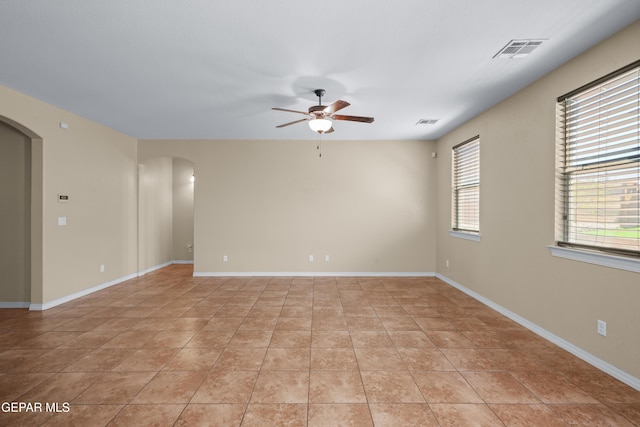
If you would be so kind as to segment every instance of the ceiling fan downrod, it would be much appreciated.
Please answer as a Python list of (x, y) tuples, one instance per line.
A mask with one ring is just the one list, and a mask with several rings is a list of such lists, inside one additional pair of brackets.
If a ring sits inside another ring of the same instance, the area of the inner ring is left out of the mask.
[(324, 95), (327, 92), (323, 89), (317, 89), (313, 91), (319, 99), (319, 104), (317, 105), (321, 106), (321, 100)]

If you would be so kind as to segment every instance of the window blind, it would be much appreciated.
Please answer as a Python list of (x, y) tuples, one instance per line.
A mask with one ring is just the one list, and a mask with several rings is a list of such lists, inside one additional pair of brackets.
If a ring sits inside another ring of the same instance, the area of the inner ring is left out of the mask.
[(452, 182), (453, 186), (452, 191), (452, 229), (456, 231), (471, 232), (479, 232), (479, 209), (480, 187), (480, 138), (477, 136), (453, 147), (452, 163)]
[(558, 99), (557, 206), (556, 238), (560, 244), (589, 247), (628, 254), (640, 255), (640, 66), (639, 62)]

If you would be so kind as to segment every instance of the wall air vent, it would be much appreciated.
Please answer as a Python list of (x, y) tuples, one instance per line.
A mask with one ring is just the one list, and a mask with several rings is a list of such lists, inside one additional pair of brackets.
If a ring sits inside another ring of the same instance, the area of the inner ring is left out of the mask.
[(416, 123), (416, 125), (431, 125), (435, 124), (440, 120), (438, 119), (419, 119)]
[(495, 59), (520, 59), (525, 57), (531, 53), (535, 49), (542, 44), (545, 39), (528, 39), (524, 40), (512, 40), (508, 43), (497, 53), (492, 57)]

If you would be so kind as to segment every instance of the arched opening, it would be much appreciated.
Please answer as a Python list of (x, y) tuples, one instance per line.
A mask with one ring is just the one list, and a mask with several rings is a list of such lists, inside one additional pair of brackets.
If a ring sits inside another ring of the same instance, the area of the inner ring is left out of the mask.
[(43, 293), (42, 284), (42, 197), (43, 192), (42, 139), (32, 131), (11, 119), (0, 115), (0, 233), (3, 237), (0, 242), (0, 282), (0, 306), (8, 308), (27, 308), (34, 302), (41, 302)]
[(139, 164), (138, 219), (138, 270), (141, 274), (172, 263), (192, 264), (194, 257), (194, 163), (182, 158), (165, 156), (148, 159)]

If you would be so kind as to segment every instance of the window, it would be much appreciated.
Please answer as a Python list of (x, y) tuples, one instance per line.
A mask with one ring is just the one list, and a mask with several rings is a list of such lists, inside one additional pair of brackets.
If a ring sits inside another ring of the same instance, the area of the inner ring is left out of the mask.
[(480, 141), (478, 136), (477, 136), (453, 147), (452, 160), (452, 230), (465, 233), (479, 233), (479, 209), (480, 187)]
[(558, 115), (556, 217), (556, 238), (558, 245), (597, 250), (640, 257), (640, 60), (599, 80), (558, 98)]

